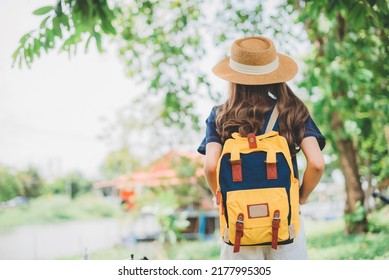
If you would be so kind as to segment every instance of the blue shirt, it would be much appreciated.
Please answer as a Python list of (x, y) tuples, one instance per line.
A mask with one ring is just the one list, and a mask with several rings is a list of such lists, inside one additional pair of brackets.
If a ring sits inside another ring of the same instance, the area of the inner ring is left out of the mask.
[[(210, 114), (206, 120), (206, 134), (200, 145), (197, 150), (197, 151), (205, 156), (206, 150), (205, 148), (208, 143), (214, 142), (218, 143), (222, 145), (222, 142), (220, 137), (216, 130), (216, 112), (219, 107), (220, 106), (216, 106), (212, 108), (212, 109)], [(304, 138), (312, 136), (316, 138), (318, 142), (319, 146), (321, 150), (325, 147), (325, 138), (320, 131), (315, 123), (310, 116), (309, 116), (305, 123), (305, 129)], [(295, 177), (298, 178), (298, 170), (296, 157), (295, 154), (292, 158), (292, 162), (293, 164)], [(272, 110), (270, 110), (265, 117), (265, 122), (262, 129), (263, 134), (270, 117)], [(278, 118), (272, 130), (278, 131)]]

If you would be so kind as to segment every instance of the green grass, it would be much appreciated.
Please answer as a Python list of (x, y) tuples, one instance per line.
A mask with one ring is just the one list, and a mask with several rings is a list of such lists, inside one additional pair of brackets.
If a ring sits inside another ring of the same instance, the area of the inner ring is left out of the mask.
[(16, 208), (12, 208), (8, 209), (0, 208), (0, 230), (8, 230), (18, 226), (36, 224), (42, 224), (55, 223), (74, 220), (89, 220), (101, 218), (118, 217), (123, 214), (119, 205), (109, 202), (103, 198), (89, 194), (84, 196), (79, 197), (73, 200), (64, 196), (44, 196), (31, 200), (29, 205)]
[(307, 233), (307, 241), (309, 258), (319, 260), (362, 260), (389, 259), (389, 205), (379, 211), (369, 215), (369, 226), (370, 232), (363, 234), (354, 234), (348, 235), (344, 233), (344, 220), (328, 221), (306, 221), (305, 226)]
[(384, 259), (389, 257), (388, 253), (389, 251), (389, 234), (385, 233), (370, 233), (363, 235), (345, 235), (340, 231), (335, 234), (329, 234), (320, 236), (320, 239), (309, 238), (308, 242), (310, 259), (329, 260), (363, 260)]
[(176, 260), (210, 260), (219, 259), (220, 251), (220, 247), (216, 240), (211, 240), (207, 241), (185, 241), (180, 243), (179, 246), (173, 246), (168, 250), (167, 255), (167, 259)]

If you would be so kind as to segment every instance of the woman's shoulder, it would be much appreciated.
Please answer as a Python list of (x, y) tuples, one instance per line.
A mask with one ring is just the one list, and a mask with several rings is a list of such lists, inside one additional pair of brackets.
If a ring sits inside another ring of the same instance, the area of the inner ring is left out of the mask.
[(219, 109), (222, 105), (220, 104), (218, 105), (216, 105), (212, 107), (211, 112), (214, 112), (216, 114)]
[(305, 127), (304, 138), (309, 137), (315, 137), (317, 140), (321, 150), (325, 147), (326, 143), (326, 140), (324, 136), (316, 124), (311, 115), (309, 115), (305, 123)]
[(217, 112), (221, 106), (222, 105), (217, 105), (213, 106), (209, 115), (207, 119), (207, 122), (215, 122), (216, 120)]

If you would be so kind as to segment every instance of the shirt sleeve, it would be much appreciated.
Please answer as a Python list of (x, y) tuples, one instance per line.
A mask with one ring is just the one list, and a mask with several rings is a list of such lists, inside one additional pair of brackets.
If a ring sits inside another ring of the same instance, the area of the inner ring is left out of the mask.
[(317, 126), (311, 117), (310, 115), (309, 117), (306, 121), (305, 126), (305, 131), (304, 138), (312, 136), (316, 138), (318, 142), (320, 149), (323, 150), (326, 144), (326, 142), (325, 138), (322, 134)]
[(206, 120), (205, 122), (206, 124), (206, 134), (197, 150), (201, 154), (205, 155), (206, 151), (206, 146), (208, 143), (215, 142), (221, 144), (222, 144), (221, 138), (220, 137), (216, 130), (216, 113), (218, 106), (214, 106), (216, 107), (213, 107), (210, 114)]

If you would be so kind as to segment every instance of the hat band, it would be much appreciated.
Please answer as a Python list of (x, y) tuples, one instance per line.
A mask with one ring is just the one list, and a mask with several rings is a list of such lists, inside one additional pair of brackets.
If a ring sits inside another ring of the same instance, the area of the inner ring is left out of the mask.
[(229, 63), (230, 68), (237, 72), (244, 74), (253, 75), (262, 75), (267, 74), (274, 71), (275, 70), (279, 67), (279, 59), (277, 55), (276, 58), (273, 62), (265, 65), (256, 66), (243, 64), (234, 61), (231, 57)]

